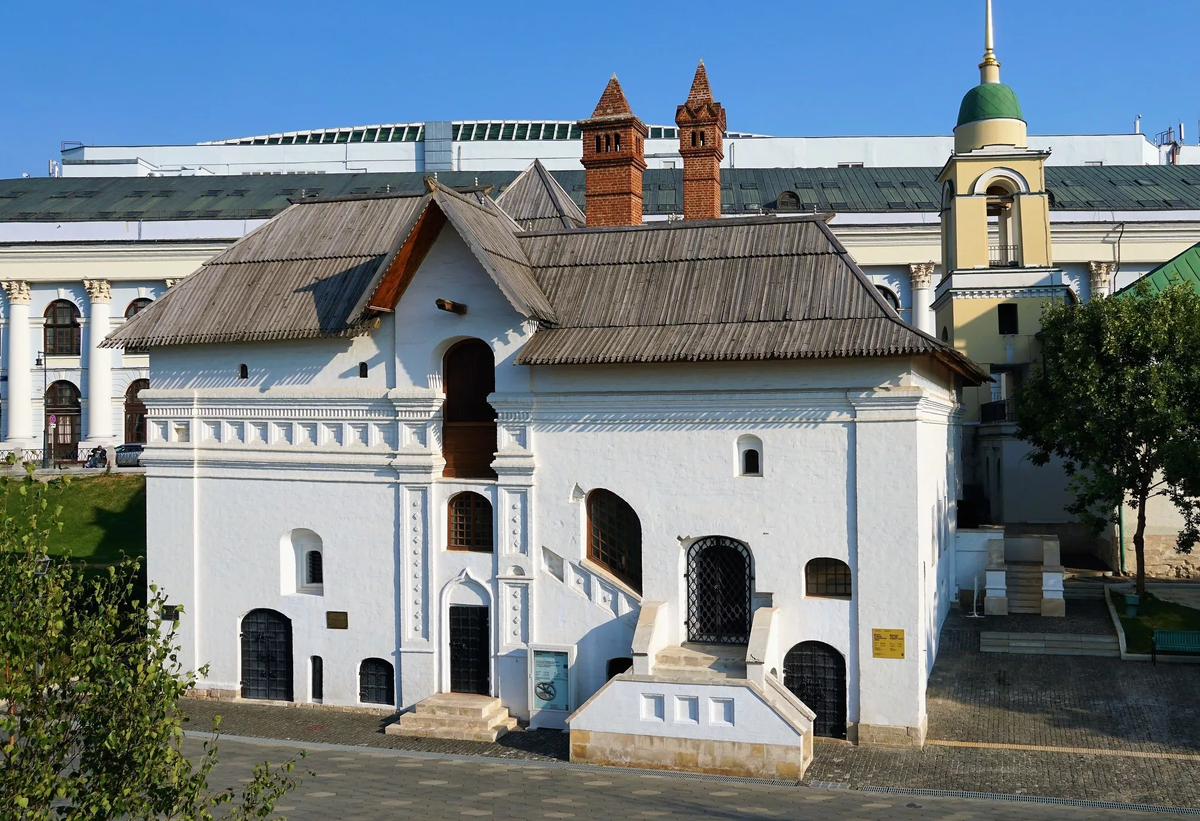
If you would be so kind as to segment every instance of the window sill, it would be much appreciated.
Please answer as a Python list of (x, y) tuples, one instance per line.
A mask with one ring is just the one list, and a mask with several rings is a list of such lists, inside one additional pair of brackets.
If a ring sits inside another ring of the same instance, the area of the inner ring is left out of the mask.
[(819, 595), (813, 594), (806, 594), (804, 598), (817, 600), (836, 601), (842, 601), (849, 602), (853, 600), (852, 596)]
[(583, 567), (589, 571), (601, 577), (607, 582), (613, 585), (623, 592), (635, 598), (640, 602), (643, 594), (635, 589), (627, 582), (616, 576), (612, 571), (590, 559), (585, 557), (582, 562)]
[(763, 473), (743, 473), (739, 474), (739, 478), (763, 478)]
[(323, 585), (306, 585), (297, 588), (296, 595), (323, 596)]
[(494, 548), (477, 548), (461, 546), (453, 546), (451, 545), (446, 547), (447, 552), (468, 553), (476, 553), (490, 555), (494, 553)]

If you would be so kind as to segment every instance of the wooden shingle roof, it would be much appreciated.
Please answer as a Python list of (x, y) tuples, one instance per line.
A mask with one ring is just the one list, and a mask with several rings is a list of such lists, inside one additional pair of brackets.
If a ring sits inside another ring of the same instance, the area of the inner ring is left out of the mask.
[(594, 229), (518, 235), (534, 269), (534, 276), (558, 312), (558, 326), (539, 330), (518, 354), (517, 363), (533, 365), (744, 360), (931, 355), (973, 382), (987, 381), (988, 375), (957, 351), (904, 322), (879, 294), (820, 217), (808, 216), (788, 219), (766, 218), (660, 223), (620, 229)]
[(538, 231), (579, 228), (586, 224), (586, 217), (579, 207), (539, 160), (534, 160), (497, 198), (495, 202), (525, 230)]

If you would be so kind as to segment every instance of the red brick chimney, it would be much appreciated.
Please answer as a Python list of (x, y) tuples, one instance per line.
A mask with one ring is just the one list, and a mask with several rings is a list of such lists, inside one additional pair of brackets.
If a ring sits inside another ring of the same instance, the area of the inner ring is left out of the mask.
[(684, 220), (721, 218), (720, 180), (720, 163), (723, 158), (723, 135), (726, 128), (726, 114), (720, 103), (714, 102), (703, 60), (698, 66), (686, 103), (677, 107), (676, 122), (679, 127), (680, 149), (683, 158), (684, 172)]
[(648, 132), (644, 123), (633, 114), (614, 73), (590, 118), (579, 121), (583, 142), (582, 164), (586, 170), (586, 215), (588, 227), (640, 225), (643, 217), (642, 179), (646, 165), (644, 157), (644, 140)]

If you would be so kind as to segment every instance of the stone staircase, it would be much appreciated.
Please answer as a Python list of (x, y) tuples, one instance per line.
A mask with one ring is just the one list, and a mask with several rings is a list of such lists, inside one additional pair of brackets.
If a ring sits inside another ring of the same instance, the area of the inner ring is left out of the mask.
[(456, 693), (445, 693), (433, 696), (418, 703), (412, 712), (404, 713), (399, 720), (385, 727), (385, 733), (390, 735), (486, 742), (494, 742), (501, 736), (517, 727), (517, 720), (511, 717), (498, 698), (486, 696)]
[(695, 680), (746, 679), (746, 647), (737, 645), (725, 645), (686, 643), (681, 646), (666, 647), (656, 655), (653, 674), (657, 676)]
[(1043, 569), (1042, 565), (1033, 563), (1008, 562), (1006, 569), (1006, 585), (1009, 614), (1041, 614), (1042, 587), (1043, 581), (1042, 573)]
[(980, 651), (984, 653), (998, 653), (1040, 655), (1064, 655), (1110, 657), (1120, 657), (1119, 641), (1115, 635), (1085, 635), (1077, 634), (980, 632)]

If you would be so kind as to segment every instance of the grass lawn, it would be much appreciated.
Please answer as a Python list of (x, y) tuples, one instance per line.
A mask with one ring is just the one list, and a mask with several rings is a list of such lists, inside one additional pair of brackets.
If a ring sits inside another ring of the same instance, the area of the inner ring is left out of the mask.
[(1113, 604), (1117, 608), (1125, 634), (1128, 652), (1133, 653), (1151, 654), (1152, 648), (1152, 638), (1154, 629), (1200, 631), (1200, 610), (1186, 607), (1159, 599), (1148, 591), (1138, 608), (1138, 616), (1133, 618), (1124, 617), (1125, 607), (1124, 595), (1118, 594), (1113, 595)]
[(63, 530), (51, 536), (49, 547), (53, 555), (68, 556), (91, 565), (106, 565), (118, 561), (124, 556), (144, 558), (146, 553), (146, 495), (144, 475), (110, 474), (84, 478), (74, 478), (61, 495)]

